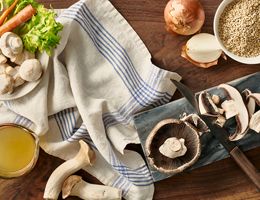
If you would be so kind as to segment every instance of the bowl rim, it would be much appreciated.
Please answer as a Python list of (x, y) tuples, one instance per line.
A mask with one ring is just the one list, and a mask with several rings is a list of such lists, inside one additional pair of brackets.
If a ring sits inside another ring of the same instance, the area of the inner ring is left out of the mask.
[(216, 39), (219, 44), (221, 49), (223, 50), (225, 54), (236, 61), (241, 62), (239, 63), (250, 64), (260, 64), (260, 54), (259, 56), (247, 58), (248, 57), (242, 57), (234, 54), (228, 50), (226, 48), (223, 44), (221, 39), (220, 39), (218, 30), (219, 20), (224, 10), (230, 3), (234, 1), (235, 0), (223, 0), (218, 7), (216, 11), (214, 16), (213, 27), (214, 34)]

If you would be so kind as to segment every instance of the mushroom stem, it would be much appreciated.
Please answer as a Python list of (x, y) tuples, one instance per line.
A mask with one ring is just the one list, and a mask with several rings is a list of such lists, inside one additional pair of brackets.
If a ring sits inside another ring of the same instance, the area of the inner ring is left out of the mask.
[(81, 140), (79, 141), (80, 147), (79, 151), (75, 157), (69, 160), (68, 160), (55, 169), (49, 178), (45, 188), (44, 195), (44, 199), (52, 199), (54, 200), (58, 198), (59, 194), (61, 191), (62, 185), (65, 179), (69, 176), (82, 168), (90, 165), (91, 166), (95, 160), (95, 156), (94, 151), (92, 151), (88, 145), (88, 144)]
[(182, 138), (179, 139), (175, 137), (170, 137), (172, 138), (168, 138), (159, 148), (160, 153), (165, 156), (173, 159), (185, 155), (187, 148), (184, 143), (186, 141)]
[(122, 193), (120, 189), (115, 188), (108, 186), (93, 184), (88, 183), (84, 181), (83, 181), (81, 177), (76, 175), (71, 175), (73, 176), (68, 177), (65, 181), (62, 188), (62, 198), (64, 199), (68, 197), (69, 196), (76, 196), (82, 199), (87, 200), (116, 200), (121, 199), (122, 195)]

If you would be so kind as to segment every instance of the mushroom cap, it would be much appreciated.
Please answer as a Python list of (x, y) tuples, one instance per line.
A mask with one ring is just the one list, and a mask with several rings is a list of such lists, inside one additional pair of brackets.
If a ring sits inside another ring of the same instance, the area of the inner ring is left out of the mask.
[(28, 59), (23, 62), (20, 68), (19, 73), (22, 79), (23, 79), (29, 82), (35, 81), (39, 79), (41, 77), (42, 73), (43, 70), (40, 62), (36, 59)]
[(23, 45), (22, 41), (20, 37), (14, 33), (10, 32), (7, 32), (3, 34), (0, 39), (0, 47), (2, 51), (2, 52), (6, 57), (11, 58), (21, 53), (23, 49)]
[[(189, 123), (180, 120), (174, 119), (166, 119), (159, 122), (154, 128), (149, 135), (146, 141), (145, 145), (145, 149), (148, 159), (149, 163), (157, 170), (163, 173), (172, 174), (180, 173), (181, 172), (196, 162), (200, 155), (201, 151), (201, 145), (199, 136), (198, 131), (193, 128)], [(179, 139), (182, 138), (185, 140), (185, 144), (187, 148), (187, 152), (183, 156), (172, 159), (165, 156), (160, 153), (159, 148), (167, 139), (172, 137), (175, 137)]]
[(68, 177), (64, 182), (62, 188), (62, 198), (64, 199), (68, 197), (69, 196), (70, 196), (71, 191), (74, 186), (79, 182), (83, 180), (82, 179), (80, 176), (74, 175), (72, 175)]

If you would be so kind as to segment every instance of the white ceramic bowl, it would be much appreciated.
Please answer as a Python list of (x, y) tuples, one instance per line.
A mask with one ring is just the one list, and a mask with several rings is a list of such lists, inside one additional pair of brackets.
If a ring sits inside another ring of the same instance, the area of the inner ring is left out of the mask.
[(215, 14), (214, 19), (214, 33), (218, 42), (220, 45), (220, 46), (226, 55), (237, 61), (241, 63), (248, 64), (260, 64), (260, 56), (247, 58), (245, 57), (238, 56), (232, 53), (226, 49), (221, 40), (219, 36), (218, 30), (219, 22), (220, 17), (223, 11), (227, 5), (234, 1), (235, 0), (223, 0), (221, 4), (219, 6)]

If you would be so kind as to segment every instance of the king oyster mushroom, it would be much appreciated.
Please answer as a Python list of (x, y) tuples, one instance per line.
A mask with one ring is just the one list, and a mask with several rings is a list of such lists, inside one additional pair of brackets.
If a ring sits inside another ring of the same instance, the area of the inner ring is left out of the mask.
[[(174, 174), (181, 172), (196, 162), (201, 152), (201, 148), (199, 136), (198, 131), (195, 129), (187, 122), (175, 119), (166, 119), (161, 121), (156, 125), (147, 138), (145, 145), (145, 149), (148, 159), (149, 163), (157, 170), (163, 173)], [(167, 150), (166, 148), (169, 147), (169, 144), (174, 144), (178, 144), (179, 147), (175, 147)], [(176, 153), (177, 149), (179, 149), (180, 145), (183, 152), (176, 157)], [(176, 139), (180, 142), (175, 143)], [(185, 148), (187, 149), (185, 153)]]
[[(222, 106), (224, 108), (225, 112), (232, 112), (234, 115), (234, 112), (237, 113), (235, 116), (237, 124), (237, 126), (235, 132), (230, 135), (229, 138), (231, 141), (235, 141), (240, 139), (245, 136), (245, 135), (247, 132), (249, 121), (249, 117), (247, 109), (243, 101), (242, 97), (238, 91), (233, 87), (229, 85), (225, 84), (222, 84), (217, 87), (225, 90), (229, 99), (229, 101), (223, 103)], [(232, 109), (228, 110), (229, 107), (232, 106)]]
[(7, 32), (3, 34), (0, 39), (0, 48), (3, 54), (7, 57), (12, 59), (12, 58), (21, 53), (22, 53), (23, 49), (23, 45), (22, 41), (20, 37), (14, 33), (10, 32)]

